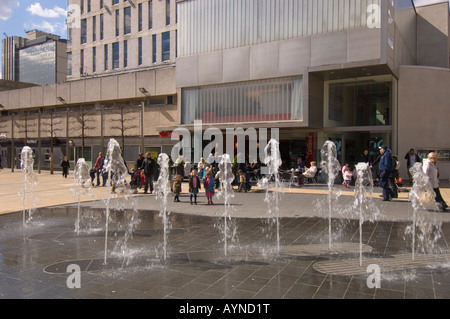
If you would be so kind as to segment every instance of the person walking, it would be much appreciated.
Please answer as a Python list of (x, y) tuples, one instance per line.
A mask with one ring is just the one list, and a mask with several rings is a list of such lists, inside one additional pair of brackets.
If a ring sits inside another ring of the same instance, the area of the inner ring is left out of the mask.
[(173, 187), (173, 191), (175, 195), (174, 198), (174, 202), (180, 202), (180, 201), (179, 197), (182, 190), (182, 182), (183, 176), (179, 175), (177, 175), (175, 180), (174, 183)]
[(404, 157), (407, 162), (406, 164), (407, 168), (407, 172), (409, 179), (409, 181), (412, 185), (413, 181), (412, 174), (411, 175), (410, 168), (417, 162), (421, 162), (421, 161), (420, 157), (416, 154), (414, 149), (412, 147), (409, 152)]
[(390, 177), (392, 173), (393, 169), (393, 163), (391, 151), (385, 144), (380, 147), (380, 151), (381, 157), (379, 162), (380, 180), (380, 185), (383, 191), (383, 201), (389, 201), (396, 196), (390, 186)]
[(441, 194), (439, 187), (439, 169), (436, 164), (438, 158), (438, 154), (436, 152), (432, 152), (428, 154), (428, 160), (424, 161), (422, 168), (424, 172), (429, 178), (432, 187), (435, 193), (435, 200), (438, 206), (439, 211), (443, 212), (447, 211), (448, 206)]
[[(97, 182), (97, 186), (100, 186), (100, 176), (101, 174), (103, 178), (102, 172), (104, 160), (102, 153), (103, 152), (99, 152), (99, 154), (97, 158), (95, 163), (94, 168), (96, 172)], [(106, 184), (104, 179), (103, 183), (104, 182), (103, 184)]]
[(61, 168), (62, 166), (63, 171), (62, 173), (63, 177), (67, 178), (68, 174), (69, 166), (70, 168), (70, 163), (67, 156), (64, 156), (64, 158), (61, 163)]
[(145, 179), (144, 190), (144, 194), (148, 194), (149, 185), (150, 187), (150, 195), (153, 191), (153, 181), (154, 175), (153, 171), (154, 171), (155, 162), (152, 158), (150, 152), (146, 152), (145, 158), (142, 163), (141, 169), (144, 173)]
[(193, 205), (193, 203), (192, 199), (194, 198), (194, 202), (196, 206), (197, 204), (197, 194), (198, 194), (200, 189), (201, 189), (200, 179), (197, 175), (197, 170), (194, 169), (191, 173), (189, 179), (189, 186), (190, 200), (190, 204)]

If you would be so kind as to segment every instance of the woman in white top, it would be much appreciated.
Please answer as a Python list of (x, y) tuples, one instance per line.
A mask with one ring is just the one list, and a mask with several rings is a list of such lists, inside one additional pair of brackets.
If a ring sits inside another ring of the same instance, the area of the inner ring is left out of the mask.
[(436, 195), (435, 200), (438, 204), (439, 209), (441, 212), (445, 212), (447, 207), (448, 207), (441, 194), (439, 188), (439, 170), (436, 164), (438, 156), (436, 152), (432, 152), (428, 154), (428, 160), (424, 160), (423, 166), (422, 167), (424, 172), (429, 178), (430, 183)]
[(303, 173), (303, 177), (306, 178), (311, 178), (315, 177), (316, 173), (317, 173), (317, 169), (316, 162), (314, 161), (311, 162), (311, 167), (309, 168), (305, 168), (305, 172)]

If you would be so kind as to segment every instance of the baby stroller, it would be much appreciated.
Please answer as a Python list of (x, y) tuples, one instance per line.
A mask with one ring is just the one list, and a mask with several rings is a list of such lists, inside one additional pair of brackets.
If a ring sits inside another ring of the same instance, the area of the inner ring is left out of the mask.
[(137, 170), (131, 173), (131, 180), (130, 185), (132, 189), (136, 190), (136, 189), (141, 187), (141, 173), (140, 169)]

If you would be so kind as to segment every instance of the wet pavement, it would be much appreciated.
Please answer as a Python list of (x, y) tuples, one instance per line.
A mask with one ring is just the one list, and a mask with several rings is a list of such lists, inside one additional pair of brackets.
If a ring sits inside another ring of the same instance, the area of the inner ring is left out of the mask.
[[(19, 174), (2, 172), (0, 182), (1, 198), (5, 208), (0, 216), (0, 299), (153, 299), (178, 301), (177, 307), (186, 301), (213, 300), (252, 300), (259, 302), (266, 300), (273, 304), (275, 300), (326, 299), (450, 299), (449, 250), (450, 214), (433, 211), (425, 211), (416, 216), (418, 226), (412, 227), (413, 212), (406, 187), (392, 202), (381, 202), (379, 187), (375, 189), (373, 201), (380, 213), (374, 221), (364, 221), (360, 232), (359, 217), (354, 207), (354, 190), (335, 186), (338, 196), (333, 198), (333, 210), (331, 222), (331, 240), (327, 189), (323, 184), (286, 188), (280, 198), (277, 216), (269, 215), (264, 191), (255, 187), (248, 193), (236, 193), (226, 219), (223, 199), (214, 199), (216, 205), (207, 205), (204, 194), (199, 194), (198, 205), (190, 205), (185, 182), (180, 203), (174, 203), (172, 195), (168, 197), (168, 223), (164, 224), (160, 214), (161, 200), (154, 195), (135, 194), (125, 199), (119, 194), (112, 194), (110, 204), (111, 209), (106, 241), (105, 199), (107, 187), (97, 187), (77, 205), (73, 192), (73, 179), (62, 180), (60, 176), (41, 175), (34, 196), (39, 199), (30, 220), (26, 209), (27, 226), (23, 225), (22, 201), (17, 193), (21, 186)], [(449, 182), (442, 182), (442, 194), (449, 201)], [(80, 232), (74, 230), (79, 219)]]
[[(260, 216), (242, 217), (242, 212), (264, 206), (264, 191), (237, 195), (233, 200), (235, 215), (227, 220), (227, 236), (225, 241), (223, 206), (219, 200), (213, 207), (205, 204), (200, 197), (198, 206), (190, 205), (186, 196), (182, 197), (182, 203), (170, 202), (169, 231), (164, 235), (164, 224), (159, 212), (159, 200), (153, 195), (140, 195), (134, 198), (135, 210), (111, 210), (108, 237), (105, 256), (105, 202), (95, 201), (82, 203), (80, 213), (80, 232), (74, 231), (78, 213), (77, 204), (58, 205), (36, 210), (24, 228), (22, 212), (0, 215), (0, 298), (41, 299), (53, 298), (108, 299), (244, 299), (403, 299), (428, 298), (437, 299), (450, 297), (450, 283), (448, 249), (450, 223), (440, 220), (418, 226), (414, 264), (412, 254), (410, 229), (412, 221), (386, 218), (362, 224), (362, 252), (360, 246), (359, 221), (355, 218), (332, 218), (331, 247), (329, 236), (329, 220), (319, 214), (326, 196), (314, 194), (283, 194), (283, 206), (297, 208), (297, 216), (273, 218), (263, 211)], [(377, 273), (367, 272), (367, 265), (378, 260), (394, 260), (396, 255), (404, 255), (406, 260), (393, 270), (380, 264), (379, 277), (368, 277)], [(364, 262), (359, 273), (337, 274), (325, 267), (327, 263), (358, 263), (361, 257)], [(389, 215), (388, 205), (398, 205), (395, 210), (410, 210), (408, 202), (386, 203), (375, 197), (375, 203)], [(351, 197), (341, 196), (341, 205), (351, 204)], [(447, 218), (447, 214), (429, 212), (429, 214)], [(433, 262), (433, 256), (442, 256), (438, 263)], [(79, 268), (80, 272), (72, 272), (71, 264)], [(78, 282), (80, 287), (69, 288)], [(311, 211), (309, 217), (303, 210)]]

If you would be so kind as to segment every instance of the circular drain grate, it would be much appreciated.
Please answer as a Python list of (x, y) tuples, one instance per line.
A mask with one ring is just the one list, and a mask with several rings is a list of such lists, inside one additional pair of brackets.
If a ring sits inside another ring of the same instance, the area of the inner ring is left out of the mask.
[(370, 265), (377, 265), (382, 272), (388, 272), (429, 267), (438, 267), (450, 263), (450, 254), (446, 253), (437, 255), (425, 254), (415, 254), (414, 260), (411, 253), (388, 256), (388, 258), (377, 257), (373, 258), (363, 258), (361, 267), (359, 258), (317, 262), (313, 265), (314, 269), (324, 274), (349, 276), (354, 275), (360, 275), (367, 274), (367, 270)]
[(103, 259), (75, 260), (68, 260), (59, 262), (46, 266), (43, 271), (47, 273), (58, 274), (67, 273), (67, 269), (69, 265), (78, 265), (81, 271), (97, 271), (114, 270), (139, 267), (151, 267), (157, 265), (163, 265), (167, 263), (174, 264), (182, 264), (189, 263), (190, 261), (188, 254), (179, 253), (181, 254), (173, 254), (168, 257), (166, 261), (164, 261), (160, 258), (153, 256), (140, 256), (128, 258), (111, 257), (107, 259), (106, 264)]
[[(298, 245), (284, 246), (280, 247), (280, 253), (283, 254), (302, 257), (312, 256), (335, 255), (356, 254), (360, 253), (360, 243), (349, 243), (333, 243), (330, 250), (329, 244), (320, 244)], [(368, 253), (372, 251), (372, 247), (368, 245), (362, 244), (362, 253)]]

